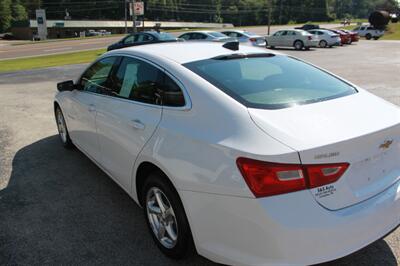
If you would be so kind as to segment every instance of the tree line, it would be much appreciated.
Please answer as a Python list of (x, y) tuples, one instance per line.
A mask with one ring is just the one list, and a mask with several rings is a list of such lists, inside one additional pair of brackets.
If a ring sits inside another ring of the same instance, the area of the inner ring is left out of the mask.
[[(302, 23), (309, 21), (328, 21), (336, 19), (353, 18), (367, 18), (369, 13), (377, 9), (382, 9), (393, 12), (400, 9), (397, 0), (145, 0), (146, 11), (143, 19), (147, 20), (174, 21), (222, 22), (238, 25), (262, 25), (268, 23), (269, 16), (271, 24)], [(23, 20), (35, 18), (35, 9), (40, 8), (46, 9), (48, 19), (64, 19), (68, 14), (71, 19), (112, 20), (123, 20), (125, 16), (124, 0), (0, 0), (0, 33), (8, 30), (13, 22)]]

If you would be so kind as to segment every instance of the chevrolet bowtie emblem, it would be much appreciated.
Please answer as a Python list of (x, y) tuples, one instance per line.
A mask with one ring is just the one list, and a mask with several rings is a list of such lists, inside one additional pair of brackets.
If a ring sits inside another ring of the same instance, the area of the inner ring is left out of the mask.
[(392, 145), (393, 141), (394, 140), (387, 140), (378, 147), (381, 149), (387, 149)]

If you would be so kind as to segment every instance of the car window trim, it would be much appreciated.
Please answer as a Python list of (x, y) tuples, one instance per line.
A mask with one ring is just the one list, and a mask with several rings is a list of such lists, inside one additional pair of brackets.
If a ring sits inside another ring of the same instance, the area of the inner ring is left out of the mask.
[[(166, 109), (166, 110), (185, 111), (191, 110), (192, 104), (190, 97), (185, 87), (181, 81), (171, 73), (161, 66), (147, 59), (140, 56), (123, 53), (117, 53), (115, 54), (103, 56), (91, 64), (83, 73), (84, 73), (93, 65), (99, 61), (106, 58), (113, 57), (118, 57), (118, 67), (114, 66), (117, 64), (114, 64), (112, 69), (108, 78), (109, 79), (114, 68), (118, 69), (122, 61), (123, 57), (129, 57), (146, 62), (155, 67), (162, 72), (170, 77), (178, 86), (181, 90), (184, 96), (185, 104), (184, 106), (180, 106), (176, 107), (172, 106), (168, 106), (152, 104), (145, 103), (131, 99), (129, 99), (96, 93), (81, 90), (79, 91), (89, 93), (100, 96), (107, 97), (118, 100), (127, 101), (137, 104), (150, 107)], [(83, 74), (78, 80), (80, 81)]]

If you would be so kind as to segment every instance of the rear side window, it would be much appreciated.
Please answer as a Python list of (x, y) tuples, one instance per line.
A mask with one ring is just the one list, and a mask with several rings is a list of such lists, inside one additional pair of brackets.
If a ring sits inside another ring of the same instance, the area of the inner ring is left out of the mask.
[(161, 104), (161, 100), (159, 96), (162, 85), (162, 73), (160, 70), (148, 63), (134, 58), (124, 57), (118, 70), (115, 75), (111, 78), (113, 86), (114, 96), (133, 100), (144, 103), (157, 105)]
[(225, 59), (210, 59), (188, 63), (185, 66), (247, 107), (267, 109), (278, 109), (298, 105), (306, 104), (328, 100), (356, 93), (355, 88), (335, 77), (319, 69), (301, 61), (286, 56), (274, 55), (258, 56), (238, 57), (225, 57)]
[(132, 100), (149, 104), (177, 107), (185, 106), (185, 101), (183, 93), (179, 85), (170, 77), (156, 67), (148, 63), (141, 60), (129, 57), (124, 57), (116, 73), (110, 77), (111, 82), (109, 83), (113, 84), (113, 96)]
[(185, 105), (185, 101), (183, 93), (181, 89), (174, 80), (167, 75), (163, 73), (163, 87), (162, 85), (163, 93), (163, 103), (161, 103), (165, 106), (177, 107), (181, 107)]

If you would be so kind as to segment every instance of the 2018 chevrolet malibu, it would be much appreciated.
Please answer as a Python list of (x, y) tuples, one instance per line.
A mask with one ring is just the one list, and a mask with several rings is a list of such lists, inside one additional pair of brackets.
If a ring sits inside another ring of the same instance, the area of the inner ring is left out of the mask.
[(310, 264), (332, 260), (349, 254), (381, 238), (400, 224), (400, 109), (360, 88), (326, 71), (295, 58), (267, 50), (233, 43), (169, 43), (133, 47), (106, 53), (92, 64), (75, 82), (69, 81), (58, 84), (59, 93), (55, 97), (54, 106), (57, 124), (63, 145), (69, 147), (74, 144), (121, 186), (143, 209), (150, 232), (159, 248), (169, 257), (180, 258), (194, 251), (216, 262), (237, 265), (287, 265)]

